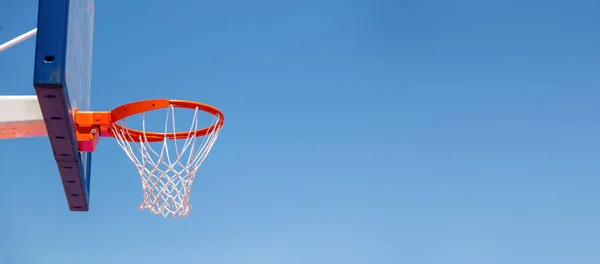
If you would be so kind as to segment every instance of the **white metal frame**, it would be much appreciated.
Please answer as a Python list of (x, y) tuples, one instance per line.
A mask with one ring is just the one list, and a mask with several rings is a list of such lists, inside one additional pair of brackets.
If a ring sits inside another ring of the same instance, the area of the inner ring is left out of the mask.
[(19, 138), (28, 137), (47, 136), (47, 132), (45, 126), (41, 110), (38, 101), (37, 96), (33, 95), (30, 96), (26, 95), (24, 96), (0, 96), (0, 139)]
[[(26, 137), (47, 136), (46, 130), (41, 110), (38, 101), (37, 96), (33, 95), (24, 95), (22, 96), (0, 96), (0, 139), (19, 138)], [(25, 33), (5, 43), (0, 45), (0, 52), (4, 51), (36, 35), (37, 33), (37, 28)]]
[(16, 45), (36, 35), (37, 33), (37, 28), (35, 28), (5, 43), (0, 45), (0, 52), (7, 50), (7, 49)]

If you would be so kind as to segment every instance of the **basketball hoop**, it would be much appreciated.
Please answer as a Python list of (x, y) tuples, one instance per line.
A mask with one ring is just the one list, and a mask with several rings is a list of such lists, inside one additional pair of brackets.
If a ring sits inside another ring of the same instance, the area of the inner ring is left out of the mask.
[[(177, 100), (157, 99), (137, 102), (124, 105), (107, 112), (75, 112), (75, 119), (79, 151), (88, 152), (94, 151), (100, 137), (113, 137), (136, 167), (141, 179), (143, 194), (143, 200), (138, 209), (148, 209), (155, 214), (160, 214), (166, 217), (187, 217), (191, 209), (190, 199), (191, 189), (196, 173), (217, 139), (223, 125), (224, 117), (221, 111), (212, 106), (196, 102)], [(152, 132), (146, 131), (145, 113), (155, 110), (167, 108), (166, 120), (163, 132)], [(189, 131), (175, 132), (175, 108), (184, 108), (194, 110)], [(141, 115), (142, 129), (138, 130), (128, 127), (124, 119), (134, 115)], [(199, 124), (199, 115), (202, 111), (214, 116), (209, 126), (202, 128)], [(182, 140), (181, 147), (174, 143), (171, 147), (168, 142)], [(169, 132), (169, 128), (173, 128), (173, 132)]]

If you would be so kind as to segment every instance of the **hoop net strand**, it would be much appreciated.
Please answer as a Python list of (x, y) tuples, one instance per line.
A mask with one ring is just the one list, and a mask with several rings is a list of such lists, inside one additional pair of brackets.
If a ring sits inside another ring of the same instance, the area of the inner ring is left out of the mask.
[[(185, 139), (177, 138), (173, 141), (184, 140), (180, 147), (177, 141), (170, 146), (167, 136), (162, 142), (149, 143), (146, 134), (145, 114), (141, 113), (143, 134), (139, 136), (138, 142), (133, 142), (134, 136), (129, 131), (125, 119), (119, 122), (122, 127), (111, 126), (110, 128), (119, 145), (136, 167), (141, 179), (143, 194), (143, 200), (138, 209), (149, 209), (151, 213), (163, 215), (165, 217), (187, 217), (192, 207), (190, 203), (191, 188), (196, 174), (216, 141), (221, 130), (222, 126), (217, 126), (205, 136), (198, 136), (195, 131), (199, 128), (198, 116), (203, 112), (196, 107), (191, 124), (190, 131)], [(176, 133), (175, 124), (175, 108), (171, 105), (167, 109), (164, 133)], [(213, 126), (219, 122), (220, 116), (215, 115), (210, 125)], [(168, 132), (171, 123), (173, 132)], [(169, 153), (171, 146), (173, 147)]]

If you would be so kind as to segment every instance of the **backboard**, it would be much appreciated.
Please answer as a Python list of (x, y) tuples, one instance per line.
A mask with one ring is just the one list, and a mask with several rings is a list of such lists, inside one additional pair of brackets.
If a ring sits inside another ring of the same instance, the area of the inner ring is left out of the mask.
[(94, 14), (94, 0), (39, 0), (38, 15), (38, 26), (36, 43), (34, 73), (34, 85), (47, 132), (62, 181), (70, 210), (75, 211), (88, 211), (90, 192), (90, 185), (91, 153), (78, 151), (75, 127), (73, 116), (73, 110), (90, 111), (90, 100)]
[[(90, 198), (91, 156), (101, 137), (113, 137), (137, 168), (142, 181), (143, 201), (139, 208), (168, 217), (187, 217), (191, 209), (190, 198), (192, 182), (198, 170), (212, 148), (223, 126), (223, 113), (213, 106), (189, 100), (151, 99), (124, 104), (109, 111), (91, 111), (90, 107), (94, 18), (94, 0), (38, 0), (38, 27), (0, 45), (0, 53), (37, 34), (34, 61), (34, 80), (35, 96), (0, 95), (0, 139), (48, 136), (70, 210), (75, 211), (88, 211)], [(165, 131), (146, 130), (145, 113), (159, 109), (166, 109)], [(174, 108), (183, 108), (194, 111), (190, 125), (181, 130), (176, 128)], [(142, 126), (141, 131), (129, 126), (125, 119), (136, 115)], [(212, 115), (210, 126), (199, 125), (199, 113), (207, 113)], [(174, 131), (168, 131), (167, 127), (172, 127)], [(175, 153), (171, 158), (168, 153)], [(171, 120), (172, 126), (167, 126)]]

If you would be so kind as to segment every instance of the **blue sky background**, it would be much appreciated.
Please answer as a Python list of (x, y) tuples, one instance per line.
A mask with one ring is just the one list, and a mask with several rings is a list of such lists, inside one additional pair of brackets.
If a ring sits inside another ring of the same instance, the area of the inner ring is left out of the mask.
[[(163, 263), (167, 262), (267, 264), (344, 263), (370, 264), (427, 263), (461, 264), (600, 263), (600, 121), (599, 117), (600, 2), (588, 0), (564, 1), (441, 1), (330, 0), (280, 1), (126, 1), (108, 0), (96, 2), (92, 108), (102, 111), (132, 101), (160, 97), (201, 101), (220, 107), (226, 114), (225, 129), (194, 183), (191, 218), (173, 221), (136, 209), (142, 199), (139, 178), (132, 164), (112, 140), (104, 139), (94, 156), (91, 210), (87, 213), (69, 212), (47, 138), (0, 141), (0, 263)], [(34, 40), (25, 43), (0, 54), (0, 72), (3, 94), (32, 94)], [(8, 0), (0, 2), (0, 43), (36, 27), (37, 0)]]

